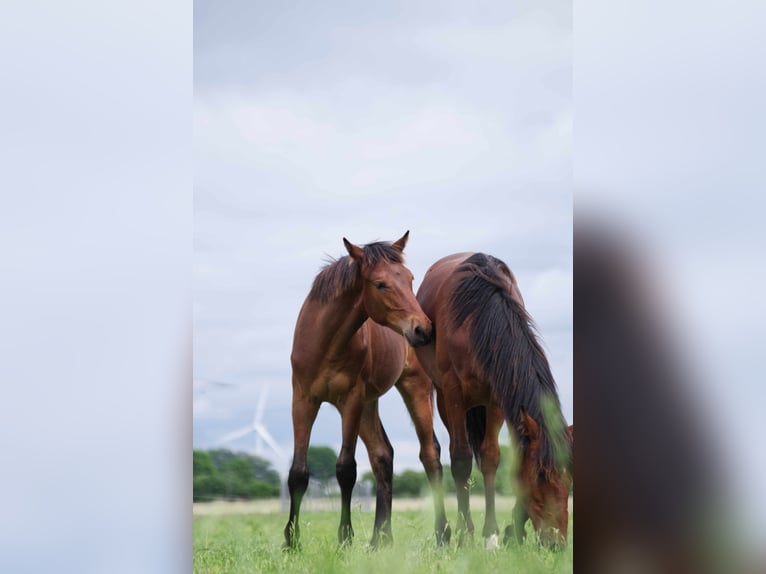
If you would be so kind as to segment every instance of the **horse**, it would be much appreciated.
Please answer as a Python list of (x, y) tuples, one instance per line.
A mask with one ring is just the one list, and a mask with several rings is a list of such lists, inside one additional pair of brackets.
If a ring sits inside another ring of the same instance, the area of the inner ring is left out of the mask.
[(294, 440), (293, 458), (288, 478), (290, 501), (289, 518), (284, 530), (285, 548), (294, 549), (300, 546), (299, 512), (309, 479), (307, 456), (311, 430), (321, 404), (327, 402), (335, 406), (342, 418), (342, 444), (336, 465), (336, 475), (341, 491), (341, 516), (338, 534), (339, 545), (350, 544), (354, 535), (350, 514), (350, 500), (357, 475), (355, 453), (358, 436), (365, 443), (376, 484), (376, 508), (371, 547), (392, 543), (391, 522), (393, 450), (379, 417), (378, 399), (393, 386), (400, 392), (414, 424), (421, 447), (420, 457), (434, 489), (437, 538), (449, 540), (450, 531), (443, 509), (443, 496), (440, 489), (442, 473), (439, 444), (433, 432), (433, 407), (430, 381), (425, 385), (412, 349), (430, 343), (432, 336), (432, 323), (417, 303), (412, 287), (413, 275), (404, 264), (403, 252), (410, 231), (394, 242), (377, 242), (359, 247), (342, 238), (348, 255), (329, 262), (315, 278), (297, 319), (291, 356), (292, 376), (292, 416)]
[(571, 478), (573, 441), (563, 417), (556, 387), (549, 365), (523, 301), (516, 279), (506, 264), (497, 258), (481, 253), (459, 253), (442, 258), (430, 267), (417, 291), (417, 300), (434, 325), (434, 341), (414, 350), (425, 373), (433, 382), (439, 413), (449, 433), (451, 469), (457, 490), (458, 520), (456, 531), (460, 542), (467, 536), (473, 537), (474, 528), (470, 514), (468, 484), (474, 455), (484, 477), (486, 511), (483, 533), (486, 547), (493, 548), (499, 545), (494, 496), (494, 482), (499, 460), (498, 434), (505, 421), (520, 452), (514, 474), (518, 499), (513, 514), (517, 538), (522, 539), (526, 520), (531, 519), (541, 542), (552, 547), (566, 544), (568, 525), (568, 495)]
[[(523, 494), (518, 498), (512, 513), (513, 523), (506, 527), (503, 542), (507, 545), (511, 539), (515, 539), (520, 545), (526, 537), (525, 525), (530, 516), (529, 503), (524, 498), (523, 493), (529, 490), (526, 485), (531, 484), (535, 477), (529, 475), (534, 473), (535, 465), (534, 459), (536, 446), (533, 442), (529, 448), (523, 449), (520, 455), (521, 462), (518, 466), (518, 474), (516, 478), (516, 491)], [(566, 514), (562, 513), (561, 518), (565, 528), (561, 531), (559, 526), (541, 537), (543, 541), (555, 546), (563, 546), (567, 541), (568, 507)], [(573, 459), (571, 454), (566, 470), (569, 476), (569, 487), (573, 479)], [(524, 411), (521, 416), (530, 419), (525, 421), (526, 425), (533, 428), (539, 425)], [(567, 430), (572, 447), (574, 443), (574, 425), (568, 425)], [(538, 500), (535, 504), (544, 509), (546, 503)], [(540, 532), (539, 521), (532, 520), (538, 532)], [(556, 538), (555, 534), (561, 534)]]

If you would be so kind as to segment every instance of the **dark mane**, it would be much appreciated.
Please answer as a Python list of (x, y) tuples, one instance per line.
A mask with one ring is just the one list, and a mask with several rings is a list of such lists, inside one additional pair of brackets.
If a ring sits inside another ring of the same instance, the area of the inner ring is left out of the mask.
[(538, 453), (538, 469), (547, 473), (568, 464), (572, 454), (572, 445), (561, 410), (557, 389), (545, 354), (537, 338), (533, 322), (523, 307), (512, 298), (509, 288), (511, 273), (505, 262), (479, 252), (465, 260), (458, 268), (457, 272), (467, 272), (452, 295), (450, 303), (454, 324), (456, 328), (469, 320), (470, 337), (479, 367), (490, 382), (495, 398), (502, 407), (507, 420), (523, 449), (529, 442), (521, 438), (522, 418), (522, 408), (540, 425), (540, 447)]
[[(358, 263), (347, 255), (336, 259), (330, 259), (315, 278), (308, 296), (309, 300), (326, 303), (355, 287), (359, 278)], [(391, 242), (374, 242), (362, 247), (364, 252), (363, 267), (370, 268), (375, 266), (382, 260), (393, 263), (404, 263), (402, 252), (392, 246)]]

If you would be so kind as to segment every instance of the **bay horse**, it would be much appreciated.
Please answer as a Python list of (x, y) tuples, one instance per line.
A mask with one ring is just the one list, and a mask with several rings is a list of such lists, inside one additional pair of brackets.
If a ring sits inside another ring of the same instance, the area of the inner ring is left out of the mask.
[(568, 524), (568, 496), (572, 470), (572, 439), (562, 414), (556, 387), (549, 365), (526, 310), (516, 279), (506, 264), (500, 260), (482, 253), (458, 253), (440, 259), (428, 270), (417, 293), (417, 301), (434, 323), (434, 343), (416, 348), (416, 353), (424, 371), (434, 384), (439, 412), (450, 435), (451, 471), (457, 488), (458, 510), (457, 532), (461, 541), (467, 534), (472, 538), (474, 527), (470, 516), (468, 481), (471, 473), (473, 453), (483, 474), (486, 500), (486, 512), (483, 534), (487, 548), (498, 546), (498, 527), (495, 514), (494, 483), (499, 460), (498, 434), (505, 421), (520, 452), (514, 473), (517, 501), (513, 514), (517, 538), (522, 539), (526, 520), (531, 519), (541, 542), (548, 545), (566, 544)]
[(342, 418), (342, 444), (336, 465), (336, 475), (341, 491), (341, 517), (338, 532), (339, 545), (349, 544), (353, 537), (350, 513), (351, 496), (357, 475), (355, 453), (358, 436), (364, 441), (376, 482), (377, 493), (375, 518), (371, 544), (372, 548), (392, 542), (391, 522), (393, 450), (378, 416), (378, 398), (395, 385), (405, 401), (421, 445), (420, 457), (434, 489), (437, 536), (450, 539), (440, 486), (442, 474), (439, 446), (433, 431), (433, 408), (430, 382), (424, 379), (412, 349), (431, 342), (432, 324), (417, 302), (412, 287), (413, 275), (404, 264), (403, 251), (408, 239), (407, 232), (394, 243), (376, 242), (360, 247), (343, 238), (348, 255), (330, 262), (316, 277), (297, 319), (291, 356), (292, 374), (292, 417), (294, 437), (294, 453), (288, 479), (290, 498), (289, 519), (284, 530), (285, 548), (298, 548), (300, 535), (299, 522), (300, 505), (309, 481), (307, 454), (312, 427), (321, 404), (327, 401), (335, 406)]

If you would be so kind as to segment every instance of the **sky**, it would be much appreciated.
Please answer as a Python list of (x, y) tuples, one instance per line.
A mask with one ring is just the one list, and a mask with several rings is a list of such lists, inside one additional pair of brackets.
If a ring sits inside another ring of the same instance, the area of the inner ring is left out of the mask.
[[(358, 244), (395, 239), (410, 230), (405, 260), (415, 276), (415, 291), (429, 266), (442, 256), (461, 251), (483, 251), (505, 260), (517, 277), (528, 309), (538, 327), (558, 385), (565, 417), (572, 423), (572, 14), (568, 2), (476, 3), (387, 3), (385, 7), (336, 2), (283, 5), (237, 1), (224, 3), (194, 2), (194, 321), (194, 448), (216, 448), (224, 435), (251, 423), (261, 391), (269, 389), (262, 420), (287, 456), (280, 458), (268, 447), (258, 452), (286, 471), (292, 451), (290, 350), (296, 317), (312, 281), (328, 257), (344, 256), (343, 236)], [(414, 430), (398, 393), (394, 389), (381, 399), (381, 419), (395, 450), (395, 470), (421, 468)], [(312, 444), (340, 447), (340, 415), (325, 403), (313, 428)], [(253, 451), (256, 439), (251, 435), (225, 445), (231, 449)], [(370, 467), (361, 441), (356, 455), (361, 472)], [(439, 421), (435, 431), (447, 453), (448, 435)]]

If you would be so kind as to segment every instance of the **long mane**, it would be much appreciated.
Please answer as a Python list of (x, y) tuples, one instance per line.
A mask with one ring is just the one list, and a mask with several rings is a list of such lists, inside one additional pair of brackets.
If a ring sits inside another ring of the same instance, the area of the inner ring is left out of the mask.
[[(326, 303), (356, 287), (359, 276), (358, 263), (347, 255), (336, 259), (330, 259), (315, 278), (308, 296), (309, 300)], [(372, 268), (382, 260), (394, 263), (404, 263), (402, 252), (392, 246), (391, 242), (375, 242), (363, 246), (364, 258), (362, 265), (368, 268)]]
[[(561, 410), (557, 389), (545, 354), (538, 340), (533, 322), (523, 307), (512, 297), (508, 287), (511, 275), (506, 263), (489, 255), (478, 253), (469, 257), (458, 267), (457, 272), (466, 274), (452, 294), (449, 304), (454, 328), (468, 321), (471, 342), (477, 363), (490, 383), (496, 401), (502, 406), (506, 419), (522, 448), (526, 448), (529, 444), (520, 431), (522, 427), (522, 407), (540, 426), (540, 442), (537, 461), (538, 470), (548, 473), (568, 463), (572, 455), (572, 445)], [(481, 413), (469, 411), (468, 423), (469, 431), (472, 424), (483, 424)], [(475, 454), (477, 437), (475, 431), (471, 441)]]

